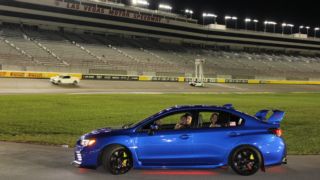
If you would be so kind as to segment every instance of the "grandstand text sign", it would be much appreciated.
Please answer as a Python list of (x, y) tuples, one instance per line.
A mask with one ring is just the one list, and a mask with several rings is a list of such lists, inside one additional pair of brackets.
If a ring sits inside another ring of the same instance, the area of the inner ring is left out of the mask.
[[(156, 16), (146, 14), (142, 14), (138, 12), (129, 12), (125, 10), (117, 9), (111, 9), (113, 8), (107, 9), (108, 8), (99, 7), (95, 5), (86, 5), (75, 3), (69, 3), (69, 2), (64, 6), (68, 9), (83, 11), (93, 13), (104, 14), (113, 16), (129, 18), (145, 21), (161, 23), (163, 20), (163, 18)], [(60, 4), (56, 4), (56, 6), (60, 6), (62, 4), (58, 3)], [(169, 20), (165, 20), (166, 23), (169, 23)]]

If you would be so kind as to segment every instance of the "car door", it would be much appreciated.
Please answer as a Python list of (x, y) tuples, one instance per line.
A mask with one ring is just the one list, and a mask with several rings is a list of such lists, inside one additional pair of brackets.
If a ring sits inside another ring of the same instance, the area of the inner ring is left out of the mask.
[[(204, 112), (199, 112), (199, 120), (202, 119), (202, 126), (193, 132), (193, 144), (196, 148), (194, 153), (195, 159), (194, 163), (198, 165), (221, 165), (221, 163), (225, 162), (225, 158), (229, 155), (227, 154), (236, 142), (238, 141), (237, 136), (239, 135), (241, 127), (239, 125), (239, 117), (235, 116), (228, 112), (222, 111), (208, 111)], [(219, 124), (216, 124), (220, 127), (210, 127), (211, 123), (210, 122), (210, 113), (219, 113), (220, 118), (218, 121)], [(206, 113), (208, 115), (203, 115)]]
[[(143, 166), (187, 166), (192, 164), (193, 156), (193, 144), (192, 129), (188, 129), (174, 130), (175, 123), (179, 120), (175, 120), (175, 122), (169, 122), (170, 124), (162, 124), (162, 126), (166, 126), (166, 129), (161, 129), (151, 134), (147, 131), (138, 132), (135, 141), (136, 147), (136, 152), (139, 160)], [(179, 118), (180, 114), (176, 115), (171, 115)]]

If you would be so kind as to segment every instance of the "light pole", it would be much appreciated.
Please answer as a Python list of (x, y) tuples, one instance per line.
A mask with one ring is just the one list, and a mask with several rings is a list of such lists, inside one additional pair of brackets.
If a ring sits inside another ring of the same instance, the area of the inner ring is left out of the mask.
[(315, 40), (317, 36), (317, 31), (319, 31), (320, 29), (319, 27), (316, 27), (314, 30), (314, 36)]
[(246, 18), (245, 21), (245, 29), (247, 32), (247, 24), (253, 21), (249, 18)]
[(270, 23), (274, 26), (273, 29), (274, 34), (276, 31), (276, 27), (277, 23), (276, 22), (272, 22)]
[(235, 16), (233, 16), (232, 19), (233, 20), (235, 21), (235, 29), (237, 29), (237, 22), (238, 18)]
[(287, 28), (287, 24), (286, 23), (282, 23), (281, 27), (282, 25), (282, 37), (284, 34), (284, 30), (286, 26)]
[(304, 27), (307, 29), (307, 35), (309, 35), (309, 31), (310, 27), (308, 26)]
[(228, 20), (232, 19), (232, 17), (230, 16), (225, 16), (225, 25), (227, 29), (227, 24)]
[(205, 18), (207, 17), (207, 13), (203, 13), (202, 15), (203, 25), (204, 27), (205, 23)]
[(257, 31), (257, 23), (260, 22), (256, 19), (253, 20), (253, 21), (255, 25), (255, 31)]
[(301, 29), (303, 29), (305, 27), (301, 25), (300, 27), (299, 25), (299, 34), (301, 34)]
[(287, 26), (291, 28), (290, 29), (291, 34), (293, 34), (293, 30), (294, 26), (293, 24), (287, 24)]

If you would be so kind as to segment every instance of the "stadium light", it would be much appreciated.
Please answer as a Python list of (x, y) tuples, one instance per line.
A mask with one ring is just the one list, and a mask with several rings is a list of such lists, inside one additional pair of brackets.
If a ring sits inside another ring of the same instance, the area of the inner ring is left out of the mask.
[(149, 6), (150, 4), (148, 1), (144, 0), (131, 0), (131, 4), (135, 6)]
[(188, 18), (188, 16), (189, 14), (191, 19), (194, 13), (193, 10), (187, 9), (186, 8), (184, 12)]
[(205, 18), (213, 18), (214, 20), (215, 25), (217, 22), (216, 23), (216, 18), (219, 17), (215, 14), (209, 13), (204, 13), (202, 14), (203, 20), (203, 24), (204, 26), (204, 22)]
[(275, 26), (276, 28), (277, 23), (273, 21), (265, 21), (264, 23), (265, 29), (264, 27), (264, 32), (268, 31), (267, 30), (267, 26), (269, 25), (273, 25), (274, 32), (273, 30), (274, 34), (276, 30)]
[(186, 8), (185, 13), (188, 14), (193, 15), (194, 14), (193, 10), (187, 9)]
[(232, 19), (232, 17), (230, 16), (225, 16), (226, 21), (227, 20)]
[(172, 9), (172, 6), (164, 4), (159, 4), (159, 9), (162, 10), (170, 11), (171, 13)]
[(317, 28), (314, 28), (314, 37), (316, 40), (317, 34), (317, 33), (320, 29), (319, 27), (315, 27)]
[(243, 21), (245, 21), (245, 30), (247, 30), (247, 24), (253, 21), (251, 20), (253, 19), (247, 18)]
[(234, 20), (235, 22), (235, 27), (237, 30), (237, 22), (238, 18), (235, 16), (225, 16), (225, 24), (227, 28), (227, 21), (230, 20)]
[(294, 25), (292, 24), (282, 23), (281, 27), (282, 25), (282, 35), (284, 35), (284, 31), (286, 27), (290, 27), (291, 35), (293, 33), (293, 29)]

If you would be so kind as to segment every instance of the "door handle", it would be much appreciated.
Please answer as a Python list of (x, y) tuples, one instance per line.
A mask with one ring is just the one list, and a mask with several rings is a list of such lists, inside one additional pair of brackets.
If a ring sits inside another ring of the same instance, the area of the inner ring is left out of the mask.
[(228, 134), (230, 135), (228, 136), (233, 137), (240, 136), (241, 134), (237, 132), (232, 132)]
[(186, 140), (187, 138), (188, 140), (190, 136), (186, 134), (184, 135), (182, 135), (181, 134), (180, 139)]

